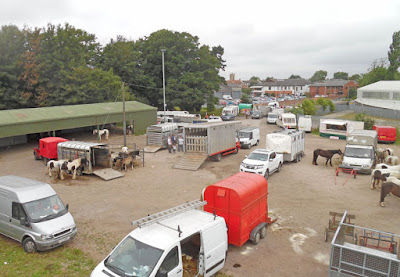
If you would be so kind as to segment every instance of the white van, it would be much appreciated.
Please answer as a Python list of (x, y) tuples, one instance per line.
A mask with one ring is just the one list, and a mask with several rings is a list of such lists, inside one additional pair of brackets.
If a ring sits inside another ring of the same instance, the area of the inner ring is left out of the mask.
[(0, 233), (6, 236), (21, 242), (24, 249), (28, 254), (37, 251), (42, 251), (54, 248), (66, 243), (74, 238), (77, 232), (76, 226), (71, 214), (68, 211), (68, 203), (66, 207), (51, 186), (47, 184), (30, 179), (14, 176), (0, 176)]
[(239, 136), (241, 148), (245, 148), (249, 149), (254, 145), (258, 145), (260, 140), (260, 132), (259, 128), (244, 128), (246, 129), (241, 129), (239, 132)]
[(278, 114), (278, 116), (276, 122), (277, 125), (283, 128), (294, 129), (296, 129), (297, 126), (296, 121), (296, 116), (292, 113), (281, 113), (283, 114)]
[(299, 131), (310, 132), (312, 131), (312, 119), (310, 115), (306, 115), (304, 116), (300, 116), (298, 122), (298, 129)]
[(103, 261), (98, 264), (91, 274), (91, 277), (100, 276), (142, 276), (151, 277), (184, 276), (183, 269), (191, 266), (191, 276), (212, 276), (224, 267), (228, 247), (227, 230), (224, 218), (200, 210), (192, 209), (198, 205), (205, 205), (200, 201), (194, 201), (135, 221), (131, 224), (139, 226), (125, 237)]

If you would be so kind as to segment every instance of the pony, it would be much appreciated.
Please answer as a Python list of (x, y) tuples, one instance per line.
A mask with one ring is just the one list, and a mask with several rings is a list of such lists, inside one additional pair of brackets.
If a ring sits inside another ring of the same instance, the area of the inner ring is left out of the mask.
[(372, 174), (371, 183), (371, 190), (375, 189), (375, 185), (378, 185), (376, 186), (380, 187), (380, 182), (382, 182), (382, 183), (387, 181), (387, 176), (388, 178), (390, 173), (388, 172), (383, 173), (381, 170), (373, 170)]
[(400, 173), (400, 165), (396, 165), (394, 166), (388, 165), (384, 163), (380, 163), (375, 166), (375, 169), (387, 169), (391, 171), (399, 171)]
[[(99, 141), (101, 141), (101, 136), (104, 135), (105, 135), (105, 139), (108, 140), (109, 136), (109, 130), (107, 129), (103, 129), (99, 131)], [(97, 133), (97, 129), (94, 129), (93, 131), (93, 135), (96, 135)]]
[(384, 207), (384, 200), (386, 196), (390, 193), (398, 197), (400, 197), (400, 186), (392, 182), (386, 182), (384, 183), (383, 183), (381, 191), (380, 202), (381, 207)]
[(58, 177), (60, 178), (61, 165), (67, 160), (61, 160), (55, 161), (57, 160), (51, 160), (47, 162), (46, 168), (46, 172), (48, 172), (49, 177), (52, 177), (51, 171), (56, 171)]
[(398, 157), (397, 156), (393, 156), (389, 155), (390, 156), (386, 156), (384, 160), (385, 163), (389, 165), (399, 165), (400, 162)]
[(332, 156), (336, 154), (343, 155), (343, 154), (340, 149), (336, 150), (329, 150), (315, 149), (313, 155), (313, 160), (312, 164), (317, 165), (317, 160), (318, 156), (321, 156), (326, 158), (326, 166), (328, 163), (329, 160), (332, 167)]
[(69, 171), (73, 171), (73, 175), (72, 180), (76, 179), (76, 175), (77, 169), (83, 167), (81, 166), (86, 165), (88, 164), (88, 160), (85, 158), (79, 158), (72, 161), (65, 161), (61, 166), (60, 175), (60, 179), (63, 180), (64, 180), (63, 174), (63, 170)]
[(133, 157), (132, 155), (128, 155), (128, 156), (124, 158), (121, 160), (120, 161), (120, 170), (122, 171), (124, 169), (126, 173), (127, 169), (127, 166), (130, 166), (133, 171)]

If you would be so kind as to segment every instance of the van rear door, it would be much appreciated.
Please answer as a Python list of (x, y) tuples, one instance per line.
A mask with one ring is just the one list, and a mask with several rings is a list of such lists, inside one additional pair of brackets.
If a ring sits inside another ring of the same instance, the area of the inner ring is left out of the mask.
[(211, 276), (220, 270), (224, 267), (227, 249), (227, 230), (225, 222), (222, 218), (217, 218), (218, 223), (210, 227), (202, 232), (202, 241), (204, 257), (204, 277)]

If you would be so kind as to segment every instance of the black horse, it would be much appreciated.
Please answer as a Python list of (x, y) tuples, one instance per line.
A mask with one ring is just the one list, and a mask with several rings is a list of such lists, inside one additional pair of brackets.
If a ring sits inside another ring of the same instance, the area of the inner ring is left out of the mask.
[(314, 150), (313, 158), (313, 162), (311, 162), (315, 165), (319, 165), (317, 164), (317, 160), (318, 156), (321, 156), (326, 158), (326, 166), (328, 163), (329, 160), (332, 167), (332, 158), (334, 154), (338, 154), (341, 155), (343, 154), (340, 149), (336, 150), (327, 150), (318, 149)]

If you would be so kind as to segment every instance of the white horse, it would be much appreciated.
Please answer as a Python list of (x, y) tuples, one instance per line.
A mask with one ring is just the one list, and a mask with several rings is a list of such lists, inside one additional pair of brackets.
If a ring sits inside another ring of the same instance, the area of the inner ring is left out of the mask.
[(52, 176), (51, 171), (56, 171), (58, 177), (61, 170), (61, 165), (67, 160), (57, 160), (59, 161), (53, 160), (51, 160), (47, 162), (47, 169), (46, 167), (49, 177), (51, 177)]
[(379, 163), (381, 164), (377, 164), (375, 168), (376, 169), (389, 169), (391, 171), (400, 171), (400, 165), (396, 165), (394, 166), (388, 165), (384, 163)]
[(390, 176), (388, 177), (386, 182), (391, 182), (395, 184), (400, 186), (400, 180), (397, 178), (393, 176)]
[(88, 161), (86, 158), (79, 158), (72, 161), (73, 162), (65, 161), (61, 166), (60, 175), (60, 179), (63, 180), (64, 178), (63, 174), (63, 170), (73, 171), (73, 175), (72, 180), (76, 179), (76, 175), (77, 169), (83, 165), (83, 164), (87, 165)]
[[(105, 139), (108, 140), (109, 136), (109, 130), (107, 129), (103, 129), (99, 131), (99, 139), (101, 142), (101, 136), (104, 135), (105, 135)], [(97, 129), (94, 129), (93, 131), (93, 135), (96, 135), (97, 133)]]
[(397, 156), (393, 156), (389, 155), (390, 156), (385, 157), (384, 161), (386, 164), (393, 165), (399, 165), (400, 163), (400, 161), (398, 157)]

